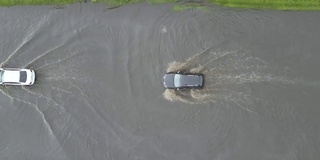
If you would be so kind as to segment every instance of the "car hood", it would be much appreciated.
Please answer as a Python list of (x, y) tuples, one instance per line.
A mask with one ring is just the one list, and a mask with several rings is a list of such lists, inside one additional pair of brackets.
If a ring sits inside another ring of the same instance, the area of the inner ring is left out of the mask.
[(165, 74), (163, 78), (163, 85), (167, 88), (174, 88), (175, 87), (174, 84), (174, 74)]

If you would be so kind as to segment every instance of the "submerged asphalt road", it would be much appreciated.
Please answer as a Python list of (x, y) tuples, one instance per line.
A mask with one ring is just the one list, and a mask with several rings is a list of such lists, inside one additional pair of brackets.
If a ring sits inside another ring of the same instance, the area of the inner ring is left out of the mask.
[[(320, 105), (320, 58), (319, 49), (320, 29), (319, 12), (272, 11), (214, 8), (208, 12), (193, 10), (178, 12), (171, 11), (171, 5), (155, 5), (141, 4), (107, 10), (105, 6), (97, 4), (74, 4), (58, 10), (54, 6), (26, 7), (0, 7), (0, 60), (3, 67), (33, 68), (37, 74), (36, 84), (29, 87), (11, 86), (1, 87), (0, 100), (0, 159), (93, 160), (109, 159), (120, 160), (128, 159), (133, 160), (208, 160), (217, 159), (230, 160), (267, 159), (280, 160), (312, 160), (320, 157), (320, 127), (319, 123)], [(206, 74), (206, 88), (200, 91), (194, 90), (185, 93), (166, 91), (161, 84), (162, 76), (166, 70), (186, 69)]]

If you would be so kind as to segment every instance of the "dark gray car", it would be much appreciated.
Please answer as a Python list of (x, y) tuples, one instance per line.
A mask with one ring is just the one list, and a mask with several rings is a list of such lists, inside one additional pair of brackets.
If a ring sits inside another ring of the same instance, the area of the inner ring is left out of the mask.
[(204, 85), (204, 76), (201, 74), (182, 73), (178, 72), (174, 73), (175, 72), (166, 73), (163, 78), (163, 84), (165, 88), (172, 89), (179, 89), (190, 88), (190, 89), (194, 88), (199, 89), (203, 87)]

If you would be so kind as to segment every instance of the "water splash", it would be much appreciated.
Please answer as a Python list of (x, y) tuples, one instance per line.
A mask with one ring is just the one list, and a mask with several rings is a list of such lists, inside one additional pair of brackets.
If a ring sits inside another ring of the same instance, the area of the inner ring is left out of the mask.
[(163, 94), (164, 98), (170, 101), (178, 101), (186, 103), (195, 104), (215, 102), (228, 103), (228, 104), (232, 103), (250, 112), (254, 112), (246, 106), (253, 106), (256, 104), (267, 103), (267, 100), (257, 97), (252, 94), (252, 85), (256, 83), (265, 83), (271, 85), (278, 85), (280, 86), (295, 85), (302, 81), (300, 81), (286, 77), (286, 73), (289, 70), (277, 68), (263, 60), (248, 53), (243, 49), (224, 52), (212, 52), (213, 48), (208, 48), (183, 62), (170, 62), (167, 71), (168, 72), (186, 71), (185, 72), (205, 74), (205, 85), (203, 89), (199, 90), (195, 89), (187, 90), (188, 89), (176, 90), (166, 89)]

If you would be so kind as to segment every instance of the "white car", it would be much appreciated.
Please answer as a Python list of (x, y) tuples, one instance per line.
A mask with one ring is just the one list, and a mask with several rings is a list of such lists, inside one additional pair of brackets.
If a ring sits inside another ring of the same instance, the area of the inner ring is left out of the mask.
[(34, 84), (35, 80), (35, 72), (32, 70), (28, 69), (10, 68), (0, 68), (0, 85), (30, 85)]

